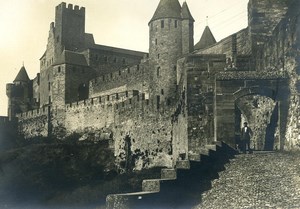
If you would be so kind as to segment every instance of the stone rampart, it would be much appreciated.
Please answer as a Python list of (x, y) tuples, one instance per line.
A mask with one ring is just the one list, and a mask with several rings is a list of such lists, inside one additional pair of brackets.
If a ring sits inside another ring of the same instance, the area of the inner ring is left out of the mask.
[(19, 134), (23, 136), (24, 136), (25, 139), (28, 139), (36, 137), (48, 137), (49, 135), (49, 124), (50, 116), (49, 114), (50, 106), (42, 108), (23, 113), (17, 115), (19, 127)]
[(89, 97), (95, 97), (107, 94), (116, 93), (122, 91), (138, 89), (141, 91), (148, 91), (149, 83), (149, 71), (145, 64), (140, 64), (142, 65), (137, 65), (104, 75), (95, 79), (91, 80), (89, 84)]
[[(91, 99), (66, 105), (65, 127), (68, 134), (79, 133), (80, 135), (96, 133), (100, 137), (102, 129), (109, 130), (111, 139), (114, 141), (114, 149), (120, 169), (135, 169), (139, 170), (145, 168), (157, 166), (172, 167), (174, 164), (174, 158), (177, 158), (179, 154), (187, 153), (187, 148), (181, 147), (182, 133), (186, 133), (186, 123), (184, 115), (180, 112), (175, 116), (174, 115), (178, 106), (171, 106), (166, 102), (158, 104), (155, 99), (145, 99), (144, 94), (135, 91), (131, 91)], [(173, 150), (176, 150), (176, 157), (173, 153)], [(176, 145), (181, 146), (179, 149)], [(177, 120), (173, 120), (176, 116)]]
[(199, 51), (198, 53), (201, 54), (226, 54), (227, 57), (233, 57), (238, 54), (241, 55), (247, 55), (251, 54), (251, 50), (250, 39), (248, 32), (248, 28), (246, 28), (234, 34), (227, 37), (216, 43), (212, 46), (208, 48)]
[(287, 98), (286, 98), (289, 103), (287, 107), (288, 115), (287, 119), (285, 141), (286, 141), (285, 148), (290, 149), (299, 148), (298, 143), (299, 145), (299, 126), (298, 128), (300, 114), (299, 111), (299, 96), (300, 90), (299, 86), (300, 80), (300, 61), (299, 59), (300, 55), (299, 48), (300, 44), (299, 27), (300, 20), (299, 16), (300, 12), (300, 1), (290, 1), (289, 8), (285, 16), (279, 23), (275, 28), (272, 34), (272, 38), (265, 44), (262, 56), (264, 59), (258, 64), (258, 68), (262, 69), (266, 69), (269, 71), (273, 71), (275, 70), (284, 72), (288, 75), (289, 81), (289, 90), (290, 91), (286, 92)]

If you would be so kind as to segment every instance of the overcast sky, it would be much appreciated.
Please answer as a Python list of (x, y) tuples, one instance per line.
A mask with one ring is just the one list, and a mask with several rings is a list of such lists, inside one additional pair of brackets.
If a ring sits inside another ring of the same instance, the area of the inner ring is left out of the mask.
[[(33, 79), (39, 71), (39, 59), (45, 51), (46, 47), (50, 23), (54, 21), (55, 13), (55, 6), (61, 3), (61, 0), (0, 0), (0, 6), (1, 10), (0, 17), (0, 64), (1, 68), (0, 75), (0, 115), (7, 115), (7, 99), (5, 91), (5, 85), (13, 81), (21, 67), (23, 62), (31, 79)], [(65, 2), (86, 7), (86, 32), (93, 33), (96, 43), (106, 45), (148, 52), (148, 23), (154, 13), (160, 0), (70, 0)], [(206, 16), (208, 16), (208, 23), (217, 41), (218, 41), (243, 28), (247, 27), (247, 6), (248, 0), (186, 0), (193, 16), (195, 20), (195, 31), (194, 38), (196, 44), (199, 40), (206, 24)], [(181, 5), (185, 0), (180, 0)]]

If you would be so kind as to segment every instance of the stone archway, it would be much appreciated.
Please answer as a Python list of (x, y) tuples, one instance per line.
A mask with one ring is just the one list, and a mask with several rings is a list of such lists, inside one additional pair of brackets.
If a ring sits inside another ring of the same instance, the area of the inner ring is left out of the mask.
[[(276, 74), (265, 74), (255, 71), (251, 72), (228, 73), (217, 76), (215, 83), (214, 106), (214, 137), (215, 141), (223, 141), (231, 146), (235, 146), (236, 132), (236, 120), (240, 121), (242, 120), (236, 118), (238, 108), (236, 108), (236, 101), (244, 96), (257, 95), (268, 98), (275, 103), (275, 108), (273, 112), (269, 113), (270, 119), (270, 123), (264, 123), (266, 124), (270, 124), (265, 127), (264, 141), (259, 145), (261, 149), (269, 150), (277, 147), (280, 151), (284, 148), (286, 127), (288, 114), (288, 103), (289, 105), (288, 97), (289, 93), (288, 89), (288, 79), (283, 76), (281, 77)], [(240, 111), (239, 115), (242, 115), (242, 111)]]
[(278, 133), (278, 103), (271, 98), (263, 95), (255, 94), (246, 95), (239, 98), (235, 100), (235, 105), (238, 111), (236, 111), (236, 130), (238, 126), (241, 129), (243, 122), (248, 122), (249, 127), (253, 130), (253, 135), (251, 141), (252, 148), (255, 150), (273, 150), (278, 142), (275, 135), (277, 129)]

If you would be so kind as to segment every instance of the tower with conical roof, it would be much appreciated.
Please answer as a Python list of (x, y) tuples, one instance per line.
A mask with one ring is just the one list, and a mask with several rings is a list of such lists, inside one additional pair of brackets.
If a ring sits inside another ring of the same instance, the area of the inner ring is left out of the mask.
[(187, 4), (185, 1), (182, 6), (182, 50), (183, 54), (187, 54), (192, 52), (194, 49), (194, 21), (195, 21), (191, 14)]
[(8, 97), (8, 116), (10, 119), (14, 117), (18, 113), (24, 112), (29, 110), (30, 102), (32, 96), (31, 93), (32, 83), (30, 79), (24, 66), (22, 66), (13, 82), (14, 83), (8, 84), (6, 86), (6, 93)]
[(177, 60), (184, 54), (191, 52), (193, 48), (193, 24), (194, 20), (185, 2), (182, 8), (178, 0), (160, 0), (159, 4), (154, 14), (149, 23), (149, 56), (151, 65), (153, 70), (152, 77), (153, 84), (152, 87), (152, 95), (156, 97), (159, 102), (172, 97), (175, 95), (177, 83)]
[(216, 43), (216, 41), (209, 27), (210, 26), (206, 26), (202, 35), (199, 42), (194, 46), (195, 50), (205, 49), (206, 48), (211, 46)]

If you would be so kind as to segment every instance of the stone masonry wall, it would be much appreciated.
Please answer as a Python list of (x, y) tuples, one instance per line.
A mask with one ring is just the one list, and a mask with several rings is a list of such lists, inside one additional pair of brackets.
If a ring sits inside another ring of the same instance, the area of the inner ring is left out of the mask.
[(287, 123), (287, 127), (285, 139), (286, 145), (285, 143), (287, 149), (291, 149), (298, 148), (297, 143), (298, 145), (299, 135), (297, 121), (299, 121), (299, 99), (298, 101), (300, 90), (300, 54), (299, 50), (300, 42), (300, 29), (299, 25), (300, 21), (299, 13), (300, 9), (300, 2), (291, 0), (290, 3), (289, 8), (286, 14), (285, 18), (282, 19), (276, 27), (272, 34), (272, 38), (265, 44), (263, 58), (264, 58), (260, 64), (262, 66), (270, 71), (281, 71), (286, 72), (289, 76), (289, 91), (286, 93), (289, 104), (286, 108), (288, 112)]
[(144, 93), (149, 93), (149, 70), (147, 66), (147, 62), (137, 65), (131, 67), (125, 68), (121, 70), (107, 74), (92, 80), (89, 83), (89, 97), (91, 98), (115, 93), (124, 91), (138, 90)]
[(295, 149), (299, 149), (300, 147), (300, 102), (300, 96), (292, 96), (291, 99), (291, 104), (289, 108), (289, 112), (290, 112), (287, 126), (286, 141), (286, 149), (288, 150)]
[(214, 96), (215, 74), (224, 71), (225, 67), (225, 55), (203, 55), (192, 55), (187, 58), (185, 63), (187, 84), (187, 102), (188, 124), (189, 151), (192, 152), (198, 153), (202, 146), (212, 143), (214, 140), (214, 120), (213, 116)]
[(17, 115), (18, 120), (19, 134), (23, 136), (24, 136), (25, 139), (28, 139), (36, 137), (48, 137), (49, 127), (49, 108), (51, 107), (47, 107), (39, 109), (38, 109)]
[(250, 41), (248, 32), (248, 28), (246, 28), (232, 35), (225, 38), (218, 42), (214, 45), (206, 49), (201, 50), (196, 53), (201, 54), (226, 54), (226, 57), (233, 57), (236, 55), (247, 55), (251, 54), (251, 47), (249, 41)]
[(101, 76), (107, 74), (126, 68), (128, 66), (138, 65), (141, 61), (143, 57), (148, 55), (146, 53), (130, 51), (131, 50), (126, 50), (122, 49), (123, 53), (117, 51), (119, 50), (120, 51), (120, 49), (98, 45), (96, 45), (91, 48), (90, 49), (85, 51), (84, 54), (88, 62), (89, 66), (96, 70), (97, 76)]
[[(121, 170), (131, 169), (135, 169), (139, 170), (145, 168), (160, 166), (172, 167), (176, 158), (181, 154), (187, 153), (187, 147), (181, 147), (183, 143), (182, 133), (187, 133), (184, 129), (186, 122), (184, 116), (180, 116), (181, 112), (175, 114), (177, 107), (168, 106), (165, 102), (157, 106), (156, 100), (150, 100), (144, 99), (143, 94), (137, 94), (133, 92), (128, 95), (124, 92), (108, 96), (105, 96), (67, 105), (66, 110), (65, 127), (68, 134), (77, 133), (81, 135), (95, 133), (96, 140), (103, 140), (102, 134), (107, 133), (111, 136), (105, 139), (112, 139), (114, 143), (115, 155), (117, 158), (117, 162)], [(175, 155), (172, 150), (176, 150)]]

